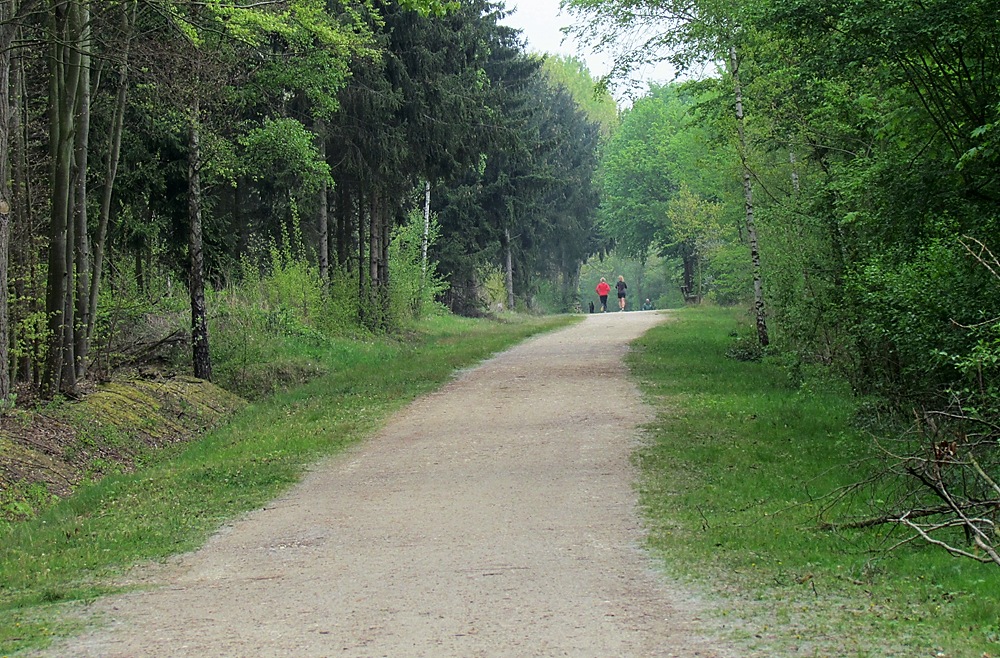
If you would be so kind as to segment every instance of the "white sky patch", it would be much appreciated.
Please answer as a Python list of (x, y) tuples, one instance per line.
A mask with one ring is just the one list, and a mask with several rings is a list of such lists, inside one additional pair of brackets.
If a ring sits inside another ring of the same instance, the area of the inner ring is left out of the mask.
[(577, 48), (575, 43), (568, 39), (564, 43), (561, 28), (569, 26), (572, 21), (566, 13), (560, 13), (559, 0), (506, 0), (506, 4), (512, 13), (504, 19), (503, 23), (522, 31), (522, 35), (528, 43), (528, 50), (534, 52), (576, 56), (584, 61), (595, 78), (605, 75), (610, 69), (610, 58), (603, 54), (598, 54), (588, 50)]
[[(572, 19), (568, 14), (559, 12), (559, 0), (506, 0), (506, 6), (513, 12), (501, 22), (522, 31), (522, 37), (527, 41), (528, 51), (578, 57), (585, 62), (593, 77), (597, 79), (610, 72), (612, 59), (607, 53), (596, 53), (584, 45), (580, 45), (569, 39), (565, 39), (560, 29), (572, 24)], [(654, 67), (643, 67), (637, 74), (641, 79), (663, 83), (671, 81), (674, 76), (673, 70), (668, 64), (661, 64)], [(621, 97), (628, 85), (617, 85), (623, 89), (615, 92), (619, 102), (628, 102)]]

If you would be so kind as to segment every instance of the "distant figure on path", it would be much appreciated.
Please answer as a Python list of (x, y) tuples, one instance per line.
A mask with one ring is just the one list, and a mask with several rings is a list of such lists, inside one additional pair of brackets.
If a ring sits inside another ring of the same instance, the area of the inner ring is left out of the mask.
[(623, 276), (619, 275), (616, 285), (620, 311), (624, 311), (626, 304), (626, 293), (627, 285), (624, 280)]
[(596, 288), (596, 291), (599, 296), (601, 305), (601, 311), (606, 313), (607, 307), (607, 299), (611, 288), (604, 277), (601, 277), (600, 281)]
[(647, 298), (643, 304), (641, 308), (645, 311), (654, 309), (649, 298)]

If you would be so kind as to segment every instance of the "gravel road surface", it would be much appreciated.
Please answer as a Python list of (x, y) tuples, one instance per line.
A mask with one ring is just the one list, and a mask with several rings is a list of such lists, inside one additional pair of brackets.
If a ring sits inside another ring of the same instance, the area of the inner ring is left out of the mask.
[(643, 551), (630, 456), (639, 438), (637, 426), (650, 417), (622, 362), (630, 341), (670, 316), (654, 312), (592, 314), (577, 325), (530, 340), (486, 362), (398, 413), (382, 432), (348, 452), (317, 465), (290, 493), (224, 528), (203, 548), (154, 573), (154, 587), (97, 603), (94, 607), (106, 624), (49, 650), (51, 656), (148, 657), (498, 657), (731, 657), (741, 655), (716, 637), (702, 600), (656, 571), (653, 561)]

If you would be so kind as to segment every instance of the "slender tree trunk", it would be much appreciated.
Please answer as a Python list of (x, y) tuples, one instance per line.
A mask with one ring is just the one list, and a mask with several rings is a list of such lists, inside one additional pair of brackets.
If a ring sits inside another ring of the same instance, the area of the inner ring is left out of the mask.
[(8, 299), (11, 223), (14, 201), (11, 185), (11, 132), (13, 124), (10, 79), (13, 40), (17, 27), (11, 23), (14, 11), (12, 0), (0, 0), (0, 404), (5, 404), (11, 393), (11, 379), (12, 365), (10, 361), (10, 316)]
[(140, 292), (145, 292), (146, 288), (144, 261), (144, 246), (140, 245), (134, 249), (133, 256), (134, 260), (133, 264), (134, 270), (134, 278), (137, 288)]
[(240, 258), (248, 254), (251, 235), (252, 231), (251, 226), (251, 221), (244, 213), (246, 197), (246, 178), (241, 175), (236, 176), (235, 185), (233, 189), (233, 220), (239, 235), (237, 246), (237, 251)]
[[(11, 252), (12, 226), (14, 221), (23, 220), (29, 215), (23, 204), (27, 201), (25, 143), (21, 132), (20, 101), (23, 84), (23, 64), (20, 58), (14, 59), (14, 42), (22, 19), (35, 9), (38, 0), (0, 0), (0, 401), (7, 401), (11, 393), (15, 364), (11, 362), (11, 346), (13, 339), (9, 293), (11, 281)], [(20, 277), (15, 277), (14, 290), (23, 290), (24, 284)], [(18, 244), (15, 258), (27, 258)]]
[[(13, 258), (15, 303), (14, 314), (8, 326), (15, 327), (20, 320), (39, 312), (39, 294), (29, 294), (29, 285), (33, 285), (37, 280), (35, 273), (37, 263), (32, 246), (31, 215), (31, 201), (27, 155), (27, 138), (23, 129), (28, 121), (22, 119), (25, 108), (23, 101), (26, 95), (23, 57), (18, 56), (12, 67), (13, 110), (10, 131), (13, 140), (12, 157), (13, 178), (11, 227), (13, 247), (11, 251)], [(35, 371), (40, 365), (33, 356), (40, 353), (40, 345), (36, 336), (20, 338), (28, 349), (23, 350), (15, 370), (17, 379), (29, 385), (36, 383)], [(11, 341), (15, 338), (12, 331), (9, 337)]]
[(79, 2), (80, 40), (80, 73), (77, 98), (77, 129), (75, 137), (75, 159), (76, 177), (74, 187), (74, 232), (75, 280), (74, 367), (76, 380), (84, 379), (89, 348), (88, 336), (91, 332), (90, 295), (91, 260), (87, 205), (87, 185), (89, 158), (89, 136), (91, 105), (91, 54), (92, 44), (89, 6), (87, 1)]
[(68, 234), (71, 229), (73, 195), (72, 183), (74, 133), (74, 109), (73, 105), (79, 77), (79, 50), (75, 48), (72, 27), (73, 2), (53, 5), (51, 16), (51, 44), (49, 64), (50, 86), (49, 111), (50, 115), (51, 201), (46, 309), (48, 320), (49, 346), (42, 384), (42, 394), (49, 398), (58, 391), (72, 389), (74, 382), (63, 381), (65, 363), (72, 365), (71, 355), (67, 354), (67, 348), (72, 348), (72, 342), (67, 339), (72, 326), (72, 304), (67, 303), (72, 289), (69, 283), (71, 251)]
[(770, 344), (766, 320), (766, 313), (763, 290), (759, 249), (754, 214), (752, 176), (748, 160), (748, 152), (745, 131), (745, 121), (742, 90), (738, 67), (739, 63), (735, 47), (731, 47), (729, 55), (734, 85), (735, 107), (740, 153), (743, 175), (743, 182), (747, 236), (751, 254), (751, 261), (754, 292), (754, 306), (759, 343), (763, 346)]
[(211, 380), (212, 374), (205, 293), (200, 170), (201, 166), (200, 135), (200, 105), (196, 97), (190, 109), (188, 149), (188, 189), (189, 248), (190, 266), (189, 283), (191, 304), (193, 364), (194, 375), (200, 379)]
[(86, 324), (86, 338), (88, 342), (92, 340), (99, 297), (103, 274), (104, 252), (110, 219), (113, 194), (119, 162), (127, 97), (129, 68), (128, 59), (132, 32), (136, 17), (137, 2), (133, 2), (123, 13), (123, 24), (125, 31), (125, 41), (121, 55), (121, 62), (119, 72), (119, 86), (116, 96), (115, 109), (112, 120), (109, 149), (105, 169), (105, 176), (98, 221), (97, 233), (93, 246), (93, 259), (88, 300), (88, 317), (92, 320)]
[(365, 247), (368, 242), (365, 238), (367, 225), (366, 221), (370, 222), (366, 208), (366, 201), (362, 192), (358, 191), (357, 198), (357, 256), (358, 282), (359, 286), (358, 299), (359, 321), (364, 324), (367, 320), (367, 289), (369, 284), (366, 279), (367, 264)]
[(348, 229), (353, 223), (350, 219), (354, 210), (351, 202), (350, 191), (348, 184), (341, 183), (335, 190), (337, 222), (335, 240), (335, 249), (337, 257), (337, 265), (350, 271), (351, 254), (355, 252), (351, 239), (354, 232)]
[(800, 177), (798, 169), (796, 153), (792, 146), (789, 150), (789, 159), (791, 167), (791, 180), (794, 194), (798, 196), (800, 192)]
[(381, 216), (380, 209), (380, 201), (378, 193), (374, 191), (370, 195), (369, 216), (369, 234), (368, 257), (369, 280), (373, 292), (380, 285), (379, 270), (379, 264), (378, 262), (381, 252), (379, 240), (381, 234), (380, 227)]
[(700, 249), (696, 244), (695, 249), (695, 253), (697, 269), (697, 302), (699, 306), (702, 301), (702, 292), (705, 290), (703, 272), (703, 261)]
[(381, 199), (378, 191), (372, 190), (369, 200), (368, 269), (369, 284), (365, 300), (368, 312), (368, 326), (373, 329), (382, 329), (382, 311), (379, 305), (381, 284), (381, 270), (379, 261), (382, 253), (380, 241), (382, 216), (381, 207)]
[(380, 253), (378, 263), (380, 289), (383, 293), (387, 293), (390, 284), (389, 271), (389, 251), (391, 236), (391, 228), (393, 224), (390, 209), (383, 198), (381, 209), (379, 244)]
[(683, 265), (684, 272), (683, 276), (684, 282), (684, 302), (698, 302), (698, 291), (695, 279), (695, 253), (693, 249), (689, 251), (687, 245), (684, 246)]
[[(327, 285), (330, 281), (330, 267), (329, 228), (330, 224), (329, 213), (329, 185), (325, 179), (321, 185), (319, 192), (319, 206), (317, 219), (318, 241), (318, 257), (321, 280)], [(327, 151), (325, 123), (320, 120), (317, 124), (317, 138), (319, 154), (323, 161), (326, 162)]]
[(509, 226), (505, 228), (504, 236), (505, 262), (505, 281), (507, 292), (507, 309), (513, 312), (515, 301), (513, 279), (513, 268), (511, 238)]
[(427, 275), (428, 263), (428, 255), (430, 228), (431, 187), (431, 181), (428, 179), (425, 184), (424, 215), (424, 226), (422, 244), (422, 256), (421, 260), (422, 274), (421, 287), (422, 289)]
[(328, 285), (330, 281), (330, 246), (329, 185), (324, 180), (319, 191), (319, 205), (317, 222), (318, 226), (318, 257), (321, 281)]

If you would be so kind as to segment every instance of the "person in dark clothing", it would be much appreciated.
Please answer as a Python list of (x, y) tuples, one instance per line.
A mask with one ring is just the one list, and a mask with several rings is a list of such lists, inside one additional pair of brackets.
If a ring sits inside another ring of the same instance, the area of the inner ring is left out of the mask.
[(618, 299), (619, 303), (620, 311), (624, 311), (626, 304), (626, 293), (627, 285), (624, 280), (623, 276), (620, 275), (616, 284)]

